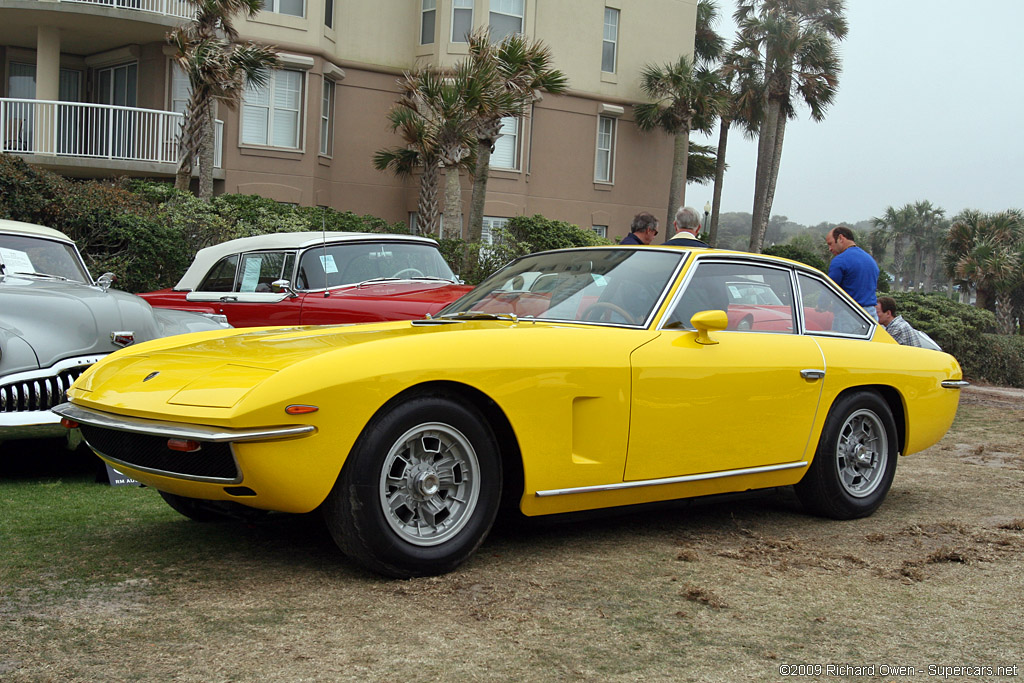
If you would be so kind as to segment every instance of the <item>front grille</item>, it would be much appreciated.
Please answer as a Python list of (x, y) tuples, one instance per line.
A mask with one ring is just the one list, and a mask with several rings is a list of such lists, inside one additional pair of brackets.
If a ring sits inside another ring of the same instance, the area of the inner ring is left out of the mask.
[(167, 446), (168, 437), (127, 432), (81, 424), (81, 431), (88, 445), (98, 452), (112, 459), (141, 469), (189, 478), (213, 479), (228, 482), (236, 482), (241, 479), (229, 443), (201, 442), (200, 450), (189, 453), (171, 450)]
[(0, 385), (0, 413), (9, 413), (39, 411), (46, 411), (59, 404), (66, 401), (66, 391), (71, 385), (89, 366), (81, 365), (59, 371), (50, 376), (30, 378)]

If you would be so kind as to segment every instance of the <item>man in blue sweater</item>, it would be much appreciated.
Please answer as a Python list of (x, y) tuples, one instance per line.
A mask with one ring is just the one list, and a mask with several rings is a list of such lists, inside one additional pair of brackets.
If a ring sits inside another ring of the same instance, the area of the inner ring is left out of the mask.
[(878, 320), (876, 308), (877, 300), (876, 293), (879, 268), (873, 257), (855, 244), (853, 232), (847, 226), (838, 226), (827, 232), (826, 241), (829, 249), (833, 256), (829, 266), (828, 276), (855, 300), (873, 319)]

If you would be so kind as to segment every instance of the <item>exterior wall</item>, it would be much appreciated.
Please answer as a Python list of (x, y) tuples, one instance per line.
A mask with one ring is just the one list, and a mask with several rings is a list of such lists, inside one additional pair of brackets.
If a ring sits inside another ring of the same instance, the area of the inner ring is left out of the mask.
[[(673, 141), (662, 133), (641, 134), (633, 124), (631, 103), (642, 99), (637, 76), (646, 63), (664, 64), (692, 50), (697, 0), (525, 0), (524, 33), (549, 45), (555, 66), (567, 74), (571, 91), (564, 96), (546, 96), (520, 126), (518, 171), (491, 169), (485, 213), (491, 217), (539, 213), (583, 226), (608, 225), (608, 237), (622, 238), (635, 212), (647, 210), (664, 219)], [(223, 180), (217, 191), (261, 194), (277, 200), (374, 214), (391, 221), (405, 221), (416, 208), (419, 177), (400, 179), (372, 168), (375, 151), (402, 143), (389, 129), (385, 116), (397, 97), (396, 79), (404, 70), (429, 64), (451, 65), (467, 55), (466, 43), (451, 43), (452, 0), (437, 0), (435, 42), (420, 46), (420, 0), (335, 0), (334, 26), (324, 25), (325, 0), (306, 0), (305, 17), (262, 11), (256, 18), (235, 20), (243, 39), (274, 45), (302, 70), (305, 83), (299, 150), (245, 145), (241, 143), (240, 112), (221, 107), (218, 116), (224, 123)], [(96, 67), (108, 52), (134, 54), (138, 62), (138, 108), (169, 109), (169, 62), (163, 36), (178, 20), (103, 6), (45, 0), (0, 0), (0, 46), (5, 76), (10, 60), (22, 61), (44, 43), (37, 26), (60, 29), (60, 66)], [(603, 113), (616, 117), (613, 182), (594, 181), (598, 116)], [(325, 77), (336, 82), (333, 150), (329, 156), (319, 154), (321, 87)], [(615, 74), (600, 70), (605, 6), (620, 10)], [(474, 0), (474, 27), (484, 28), (489, 22), (489, 0)], [(468, 216), (471, 181), (462, 173), (464, 212)], [(109, 162), (98, 174), (111, 172)]]

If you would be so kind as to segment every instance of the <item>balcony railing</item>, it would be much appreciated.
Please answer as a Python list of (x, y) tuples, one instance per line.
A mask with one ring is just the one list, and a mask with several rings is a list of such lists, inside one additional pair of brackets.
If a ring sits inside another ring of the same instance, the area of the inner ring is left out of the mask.
[[(162, 163), (177, 165), (180, 133), (184, 116), (180, 113), (110, 105), (6, 98), (0, 98), (0, 122), (3, 126), (0, 151), (16, 153)], [(214, 167), (220, 168), (222, 160), (223, 122), (215, 121)]]
[(191, 19), (195, 14), (195, 6), (185, 0), (58, 0), (62, 2), (72, 2), (135, 10), (140, 11), (187, 19)]

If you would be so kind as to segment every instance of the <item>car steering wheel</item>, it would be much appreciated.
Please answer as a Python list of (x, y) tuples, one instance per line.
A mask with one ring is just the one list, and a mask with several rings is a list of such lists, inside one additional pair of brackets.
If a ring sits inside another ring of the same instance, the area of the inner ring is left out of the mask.
[(606, 309), (618, 314), (625, 319), (628, 324), (638, 324), (632, 314), (631, 314), (618, 305), (608, 302), (595, 302), (582, 313), (582, 320), (600, 320), (601, 315), (593, 319), (590, 314), (596, 310)]
[(424, 274), (419, 270), (413, 267), (409, 267), (399, 271), (393, 274), (392, 277), (399, 278), (407, 274), (413, 277), (424, 277)]

